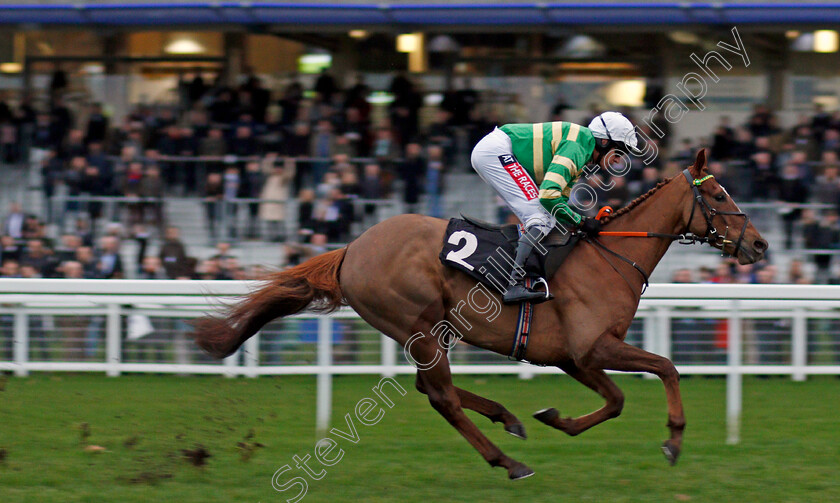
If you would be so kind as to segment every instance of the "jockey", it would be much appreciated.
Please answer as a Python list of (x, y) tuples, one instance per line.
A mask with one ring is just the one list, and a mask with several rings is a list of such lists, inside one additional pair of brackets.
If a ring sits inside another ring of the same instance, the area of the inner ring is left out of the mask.
[(505, 304), (546, 299), (546, 293), (524, 287), (524, 266), (533, 249), (557, 222), (572, 225), (589, 235), (596, 235), (600, 230), (600, 222), (593, 218), (583, 217), (570, 208), (569, 199), (572, 187), (582, 173), (585, 165), (592, 163), (603, 163), (614, 149), (638, 154), (636, 135), (632, 123), (618, 112), (604, 112), (592, 120), (588, 127), (566, 122), (526, 124), (508, 124), (495, 129), (481, 140), (473, 149), (471, 162), (478, 175), (495, 190), (525, 227), (525, 232), (520, 236), (508, 289), (503, 296)]

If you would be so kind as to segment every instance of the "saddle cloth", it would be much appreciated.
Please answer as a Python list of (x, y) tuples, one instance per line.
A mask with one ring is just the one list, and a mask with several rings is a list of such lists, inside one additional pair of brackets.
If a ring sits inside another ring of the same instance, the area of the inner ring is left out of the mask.
[[(443, 247), (439, 256), (441, 262), (445, 265), (462, 271), (483, 284), (500, 293), (506, 289), (508, 279), (513, 268), (516, 248), (521, 230), (520, 226), (510, 224), (501, 226), (484, 222), (464, 216), (463, 219), (454, 218), (450, 220), (445, 233)], [(536, 246), (525, 266), (526, 278), (551, 278), (579, 239), (571, 232), (561, 233), (558, 229), (554, 229), (540, 242), (544, 254)]]

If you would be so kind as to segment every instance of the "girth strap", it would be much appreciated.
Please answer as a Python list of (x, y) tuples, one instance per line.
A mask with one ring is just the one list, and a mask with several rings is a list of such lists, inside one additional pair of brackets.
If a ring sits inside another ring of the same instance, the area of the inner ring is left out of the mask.
[[(510, 360), (523, 361), (525, 358), (531, 328), (534, 306), (531, 302), (522, 302), (519, 307), (519, 311), (516, 328), (514, 343), (509, 358)], [(525, 280), (525, 287), (531, 288), (534, 282), (530, 277)]]

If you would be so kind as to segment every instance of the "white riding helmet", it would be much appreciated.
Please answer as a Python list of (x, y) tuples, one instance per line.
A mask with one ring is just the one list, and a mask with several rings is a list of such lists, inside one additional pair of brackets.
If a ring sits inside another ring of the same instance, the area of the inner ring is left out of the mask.
[(619, 148), (623, 148), (636, 155), (643, 153), (638, 148), (638, 142), (634, 127), (626, 117), (620, 113), (612, 111), (608, 111), (601, 114), (593, 119), (588, 127), (595, 138), (606, 139), (619, 144)]

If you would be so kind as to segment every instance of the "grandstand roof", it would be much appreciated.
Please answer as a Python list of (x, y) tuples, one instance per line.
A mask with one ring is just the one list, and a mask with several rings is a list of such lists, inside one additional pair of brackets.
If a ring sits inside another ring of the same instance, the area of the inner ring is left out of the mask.
[(840, 3), (826, 1), (766, 0), (669, 1), (665, 0), (545, 0), (303, 0), (279, 1), (261, 0), (239, 1), (178, 0), (171, 2), (160, 0), (111, 0), (89, 1), (57, 0), (0, 0), (0, 24), (95, 25), (127, 26), (236, 25), (335, 26), (339, 27), (377, 25), (408, 27), (420, 25), (459, 26), (597, 26), (709, 25), (758, 24), (765, 25), (824, 24), (840, 22)]

